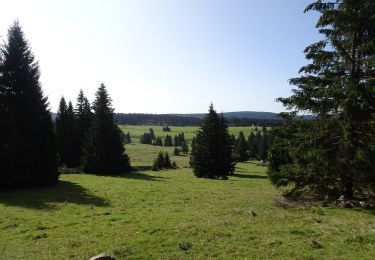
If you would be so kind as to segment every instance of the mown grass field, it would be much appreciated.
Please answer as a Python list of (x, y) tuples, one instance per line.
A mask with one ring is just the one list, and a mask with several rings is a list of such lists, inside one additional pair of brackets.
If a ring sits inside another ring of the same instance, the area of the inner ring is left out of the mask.
[[(107, 252), (119, 259), (322, 259), (375, 259), (375, 219), (374, 212), (362, 210), (322, 207), (318, 204), (299, 205), (283, 208), (274, 202), (281, 199), (281, 193), (270, 184), (265, 174), (266, 168), (259, 166), (254, 162), (239, 163), (234, 174), (227, 181), (200, 179), (194, 177), (190, 168), (185, 168), (188, 164), (188, 156), (172, 157), (181, 168), (156, 172), (148, 171), (141, 171), (118, 177), (106, 177), (82, 174), (61, 175), (59, 186), (46, 188), (36, 188), (14, 191), (0, 190), (0, 259), (87, 259), (102, 252)], [(157, 153), (160, 147), (156, 147), (134, 143), (125, 146), (132, 160), (133, 165), (150, 166), (154, 157), (153, 153)], [(187, 134), (192, 128), (182, 129)]]

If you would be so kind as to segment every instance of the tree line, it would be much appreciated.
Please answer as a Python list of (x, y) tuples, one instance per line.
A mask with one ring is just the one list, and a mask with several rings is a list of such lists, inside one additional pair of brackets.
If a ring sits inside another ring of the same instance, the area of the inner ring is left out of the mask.
[(268, 132), (266, 127), (262, 127), (262, 131), (256, 131), (255, 135), (252, 131), (246, 139), (242, 131), (239, 134), (237, 140), (233, 135), (231, 136), (234, 149), (233, 148), (234, 157), (236, 161), (241, 162), (249, 160), (253, 160), (255, 159), (265, 161), (268, 159), (268, 150), (271, 148), (274, 138), (272, 134)]
[(0, 186), (17, 187), (45, 185), (51, 185), (57, 183), (59, 175), (58, 166), (63, 164), (71, 167), (76, 166), (81, 166), (85, 172), (100, 174), (109, 174), (122, 172), (130, 170), (130, 163), (124, 148), (121, 133), (113, 118), (113, 110), (110, 98), (104, 84), (101, 85), (96, 93), (96, 98), (91, 106), (81, 90), (75, 109), (70, 101), (67, 105), (65, 99), (61, 100), (55, 126), (52, 121), (47, 98), (43, 93), (39, 78), (40, 74), (39, 68), (28, 42), (25, 37), (19, 22), (15, 21), (8, 30), (7, 40), (0, 48), (0, 159)]
[[(203, 122), (202, 118), (180, 116), (176, 115), (160, 114), (143, 114), (127, 113), (129, 114), (122, 113), (118, 113), (114, 115), (115, 120), (121, 124), (136, 125), (164, 125), (187, 126), (201, 126)], [(254, 125), (263, 126), (277, 126), (282, 124), (283, 119), (261, 119), (243, 118), (225, 117), (226, 121), (228, 125), (233, 126), (250, 126)]]
[(124, 144), (132, 141), (129, 133), (125, 134), (119, 129), (113, 118), (113, 110), (110, 97), (104, 84), (101, 85), (96, 93), (96, 99), (91, 106), (87, 98), (81, 89), (78, 96), (75, 109), (70, 101), (67, 106), (64, 96), (61, 98), (56, 118), (56, 126), (57, 152), (59, 156), (59, 165), (64, 165), (70, 168), (75, 167), (82, 167), (83, 171), (92, 173), (105, 174), (106, 171), (109, 174), (125, 172), (130, 170), (130, 161), (124, 149)]

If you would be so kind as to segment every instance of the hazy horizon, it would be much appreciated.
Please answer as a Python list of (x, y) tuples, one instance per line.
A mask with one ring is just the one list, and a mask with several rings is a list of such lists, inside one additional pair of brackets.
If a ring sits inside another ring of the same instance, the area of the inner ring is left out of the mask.
[(7, 28), (18, 19), (40, 65), (43, 90), (51, 105), (51, 111), (56, 112), (61, 95), (75, 103), (80, 88), (93, 101), (95, 92), (102, 81), (106, 84), (116, 112), (121, 113), (185, 114), (190, 113), (205, 113), (212, 101), (217, 111), (232, 112), (240, 111), (281, 112), (285, 109), (273, 100), (278, 97), (290, 95), (292, 88), (286, 80), (297, 75), (298, 69), (306, 63), (303, 52), (304, 48), (320, 38), (315, 25), (318, 16), (314, 13), (303, 14), (304, 7), (312, 1), (302, 0), (280, 1), (274, 0), (265, 2), (237, 0), (233, 1), (202, 1), (194, 0), (175, 1), (171, 0), (107, 1), (23, 1), (15, 0), (2, 3), (2, 15), (0, 19), (0, 38), (6, 40)]

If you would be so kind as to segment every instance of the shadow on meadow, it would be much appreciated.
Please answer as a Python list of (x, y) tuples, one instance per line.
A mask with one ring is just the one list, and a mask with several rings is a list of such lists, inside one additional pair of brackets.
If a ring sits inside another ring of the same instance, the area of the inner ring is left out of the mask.
[[(127, 173), (119, 174), (110, 174), (106, 175), (106, 176), (114, 178), (135, 179), (134, 180), (154, 181), (164, 181), (165, 179), (169, 179), (169, 178), (162, 176), (149, 175), (142, 172), (145, 171), (151, 171), (152, 167), (150, 166), (136, 166), (138, 167), (133, 167), (132, 171)], [(102, 175), (98, 175), (96, 176), (100, 176)]]
[(256, 179), (267, 179), (268, 177), (264, 175), (247, 174), (246, 174), (234, 173), (231, 175), (230, 176), (241, 178)]
[[(121, 178), (132, 179), (140, 180), (153, 181), (164, 181), (169, 178), (163, 176), (159, 176), (149, 175), (141, 172), (139, 168), (138, 170), (128, 173), (120, 177), (123, 177)], [(152, 167), (146, 166), (147, 168), (151, 168)], [(144, 171), (144, 169), (141, 170)], [(151, 169), (146, 169), (149, 170)]]
[(21, 207), (34, 209), (49, 210), (56, 208), (55, 203), (72, 203), (82, 205), (93, 205), (101, 207), (109, 206), (109, 202), (105, 199), (92, 194), (89, 190), (76, 183), (65, 181), (60, 181), (56, 186), (21, 189), (12, 190), (8, 189), (0, 189), (0, 203), (2, 204)]

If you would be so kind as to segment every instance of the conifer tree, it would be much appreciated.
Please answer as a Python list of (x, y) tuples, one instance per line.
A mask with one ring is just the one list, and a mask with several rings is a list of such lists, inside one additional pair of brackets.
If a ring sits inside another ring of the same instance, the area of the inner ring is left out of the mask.
[(255, 158), (256, 158), (256, 144), (254, 140), (255, 140), (255, 136), (253, 132), (252, 131), (249, 135), (248, 140), (247, 138), (248, 147), (248, 151), (249, 157), (250, 159)]
[(165, 138), (164, 146), (173, 146), (172, 140), (171, 136), (167, 134)]
[(232, 154), (232, 141), (228, 132), (228, 128), (223, 117), (218, 115), (211, 104), (209, 108), (209, 112), (205, 119), (204, 119), (202, 127), (198, 131), (192, 149), (190, 163), (193, 168), (194, 173), (197, 177), (214, 178), (219, 178), (226, 179), (229, 174), (233, 173), (235, 164)]
[(188, 146), (186, 142), (185, 141), (182, 145), (181, 150), (182, 153), (186, 154), (190, 151), (189, 150)]
[(125, 137), (125, 144), (127, 144), (131, 143), (131, 137), (129, 132), (128, 131)]
[(156, 161), (157, 161), (157, 165), (158, 169), (161, 169), (165, 167), (165, 158), (164, 153), (160, 151), (158, 154)]
[(242, 162), (247, 160), (248, 158), (248, 146), (243, 133), (242, 130), (239, 134), (236, 144), (236, 145), (234, 148), (235, 157), (237, 161)]
[(175, 156), (179, 156), (180, 154), (180, 149), (177, 147), (175, 147), (174, 150), (174, 154)]
[(179, 139), (177, 135), (175, 135), (174, 138), (174, 145), (175, 147), (180, 146), (179, 141)]
[[(371, 0), (345, 0), (331, 1), (319, 0), (309, 5), (305, 11), (316, 11), (321, 13), (317, 26), (324, 39), (305, 48), (305, 54), (310, 63), (300, 69), (301, 76), (290, 80), (291, 85), (296, 86), (291, 97), (278, 99), (291, 111), (290, 115), (286, 115), (287, 123), (281, 128), (275, 130), (276, 139), (270, 154), (269, 175), (274, 185), (293, 187), (293, 193), (310, 191), (315, 194), (336, 196), (342, 194), (348, 197), (353, 197), (355, 192), (359, 193), (371, 187), (375, 193), (375, 180), (374, 176), (375, 168), (375, 129), (374, 125), (375, 99), (374, 41), (375, 37), (375, 2)], [(315, 115), (315, 120), (309, 121), (295, 120), (295, 114), (300, 111), (307, 112)]]
[(130, 162), (128, 156), (125, 152), (124, 144), (122, 143), (120, 135), (120, 130), (113, 119), (113, 110), (111, 100), (103, 82), (96, 93), (96, 99), (93, 104), (93, 108), (94, 112), (92, 124), (90, 128), (87, 142), (84, 150), (83, 163), (83, 168), (85, 172), (99, 174), (107, 175), (126, 172), (130, 170)]
[(159, 146), (163, 146), (163, 143), (161, 137), (157, 137), (155, 141), (154, 140), (154, 145)]
[(165, 152), (164, 157), (164, 167), (168, 169), (173, 168), (172, 163), (170, 159), (170, 157), (168, 153), (169, 152)]
[(56, 118), (56, 136), (57, 149), (59, 157), (60, 164), (69, 167), (78, 167), (80, 164), (80, 146), (76, 124), (76, 120), (73, 107), (70, 101), (68, 107), (64, 98), (62, 96), (59, 106)]
[(1, 157), (0, 170), (0, 185), (4, 186), (21, 186), (48, 185), (56, 183), (58, 179), (55, 140), (50, 112), (48, 108), (48, 102), (42, 91), (41, 85), (39, 79), (40, 74), (38, 65), (21, 28), (17, 20), (9, 27), (7, 41), (1, 48), (2, 63), (0, 67), (0, 75), (1, 121), (1, 134), (0, 153)]
[(149, 133), (151, 140), (155, 140), (155, 136), (154, 131), (151, 127), (149, 130)]
[(84, 145), (87, 139), (88, 132), (91, 125), (92, 117), (91, 107), (89, 102), (87, 98), (81, 89), (78, 95), (75, 109), (76, 125), (77, 137), (80, 143), (79, 156), (81, 159), (83, 154)]
[(78, 134), (78, 127), (77, 120), (72, 103), (69, 101), (67, 110), (67, 114), (68, 124), (67, 123), (68, 131), (68, 146), (70, 150), (68, 157), (67, 166), (70, 167), (76, 167), (80, 166), (81, 156), (81, 146)]

